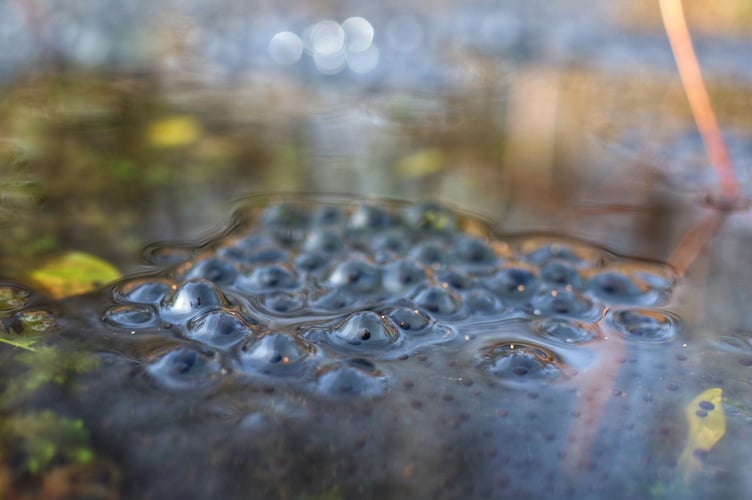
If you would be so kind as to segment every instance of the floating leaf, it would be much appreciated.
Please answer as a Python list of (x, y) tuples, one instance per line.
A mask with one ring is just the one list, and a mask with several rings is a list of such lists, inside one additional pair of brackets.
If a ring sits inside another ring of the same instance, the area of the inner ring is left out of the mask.
[(94, 290), (120, 277), (119, 271), (109, 263), (92, 255), (81, 252), (74, 251), (47, 262), (40, 268), (30, 273), (30, 279), (46, 290), (55, 298), (61, 298), (84, 293)]
[(196, 140), (201, 133), (201, 126), (197, 120), (188, 116), (175, 116), (158, 120), (150, 124), (147, 135), (149, 143), (153, 146), (159, 148), (169, 148), (183, 146)]
[(444, 157), (441, 151), (434, 149), (425, 149), (402, 158), (397, 164), (397, 169), (403, 176), (411, 178), (421, 178), (440, 171), (444, 168)]
[(689, 431), (686, 445), (679, 459), (679, 467), (682, 473), (685, 484), (689, 482), (693, 474), (702, 469), (702, 459), (718, 442), (725, 435), (726, 427), (726, 421), (722, 406), (722, 388), (712, 388), (703, 392), (693, 399), (684, 410), (689, 422)]

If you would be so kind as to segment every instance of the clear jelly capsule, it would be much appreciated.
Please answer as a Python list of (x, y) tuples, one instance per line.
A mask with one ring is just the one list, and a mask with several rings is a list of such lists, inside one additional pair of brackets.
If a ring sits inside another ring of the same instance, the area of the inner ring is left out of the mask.
[(144, 304), (124, 304), (111, 307), (104, 313), (103, 318), (106, 322), (118, 327), (131, 329), (146, 328), (154, 326), (158, 323), (158, 317), (153, 306)]
[(596, 337), (595, 333), (592, 326), (586, 323), (563, 319), (544, 319), (534, 323), (534, 331), (543, 338), (549, 339), (568, 344), (576, 344), (588, 342)]
[(401, 339), (401, 333), (384, 319), (382, 315), (372, 311), (354, 313), (343, 322), (333, 327), (331, 331), (332, 338), (340, 345), (361, 347), (364, 353), (372, 349), (377, 351), (398, 344)]
[(314, 346), (299, 338), (294, 338), (288, 335), (280, 333), (271, 333), (245, 342), (240, 350), (240, 357), (242, 365), (254, 372), (267, 375), (298, 375), (306, 369), (306, 360), (314, 353)]
[(506, 267), (501, 269), (492, 276), (482, 281), (486, 287), (497, 294), (502, 300), (523, 300), (529, 298), (537, 289), (539, 284), (537, 276), (532, 270), (525, 267)]
[(628, 339), (640, 342), (655, 343), (669, 342), (676, 337), (680, 328), (680, 323), (678, 317), (666, 312), (648, 309), (624, 309), (610, 311), (607, 317), (608, 324), (623, 336)]
[(337, 265), (329, 277), (329, 284), (353, 293), (368, 293), (373, 292), (379, 289), (381, 284), (381, 274), (378, 268), (371, 264), (361, 260), (348, 260)]
[(520, 381), (534, 379), (554, 379), (560, 377), (561, 371), (557, 364), (557, 357), (550, 351), (542, 347), (528, 343), (511, 341), (494, 344), (483, 349), (481, 353), (482, 365), (487, 372), (497, 377), (513, 381)]
[(122, 282), (115, 286), (113, 293), (114, 298), (120, 302), (124, 302), (140, 304), (158, 304), (168, 293), (177, 288), (177, 282), (172, 279), (151, 277), (149, 278), (135, 278)]
[(203, 313), (190, 320), (187, 326), (188, 336), (201, 343), (216, 347), (224, 347), (236, 343), (254, 333), (256, 324), (236, 312), (222, 309), (215, 309)]
[(388, 388), (388, 377), (371, 362), (361, 358), (357, 358), (325, 366), (318, 371), (317, 375), (319, 392), (327, 397), (335, 399), (364, 398), (379, 396)]
[(239, 271), (230, 261), (217, 257), (213, 257), (197, 262), (186, 274), (186, 279), (199, 278), (204, 278), (221, 286), (232, 285), (237, 279), (239, 275)]
[(147, 372), (160, 383), (168, 387), (186, 389), (203, 387), (216, 381), (221, 374), (222, 370), (216, 353), (209, 350), (199, 350), (192, 347), (182, 346), (168, 352), (147, 367)]
[(183, 321), (209, 309), (226, 307), (230, 304), (220, 289), (212, 282), (202, 279), (195, 279), (184, 282), (171, 291), (160, 303), (160, 316), (168, 322)]

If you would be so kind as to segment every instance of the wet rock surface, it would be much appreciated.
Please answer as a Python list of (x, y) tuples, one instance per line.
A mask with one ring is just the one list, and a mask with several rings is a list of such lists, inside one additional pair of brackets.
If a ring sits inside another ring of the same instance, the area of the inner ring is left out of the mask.
[[(548, 236), (502, 236), (486, 221), (440, 205), (301, 198), (253, 201), (239, 210), (230, 230), (194, 248), (153, 246), (148, 253), (160, 265), (153, 274), (128, 277), (102, 293), (67, 301), (62, 340), (85, 343), (103, 362), (95, 374), (84, 376), (70, 404), (85, 418), (98, 448), (122, 469), (124, 497), (245, 498), (366, 498), (635, 497), (671, 480), (685, 430), (660, 423), (676, 419), (685, 394), (708, 382), (692, 374), (692, 357), (680, 319), (670, 311), (675, 275), (666, 265), (625, 258), (580, 241)], [(29, 308), (30, 293), (20, 288), (7, 293), (16, 315)], [(695, 495), (718, 490), (718, 482), (685, 493)]]

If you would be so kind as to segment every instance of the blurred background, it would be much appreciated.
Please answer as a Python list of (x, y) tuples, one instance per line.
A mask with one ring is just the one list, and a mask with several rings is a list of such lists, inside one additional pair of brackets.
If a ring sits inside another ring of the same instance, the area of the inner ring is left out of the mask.
[[(7, 0), (0, 3), (0, 265), (4, 275), (18, 278), (50, 254), (76, 248), (101, 256), (126, 271), (138, 268), (139, 249), (153, 240), (196, 239), (222, 228), (236, 199), (256, 192), (329, 192), (414, 199), (437, 198), (497, 220), (505, 232), (561, 230), (625, 252), (663, 259), (696, 217), (697, 201), (717, 188), (693, 123), (654, 0), (477, 1), (429, 0), (369, 2), (363, 1), (110, 1)], [(749, 185), (752, 117), (752, 3), (746, 0), (686, 2), (687, 15), (712, 97), (742, 181)]]

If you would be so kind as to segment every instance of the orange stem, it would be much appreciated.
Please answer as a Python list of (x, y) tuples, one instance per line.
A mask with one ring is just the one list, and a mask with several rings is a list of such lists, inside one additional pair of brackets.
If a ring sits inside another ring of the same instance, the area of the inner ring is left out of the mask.
[(683, 11), (681, 0), (659, 0), (662, 18), (684, 88), (697, 126), (701, 135), (711, 163), (719, 179), (724, 205), (732, 206), (736, 205), (740, 192), (739, 183), (724, 141), (704, 82)]

